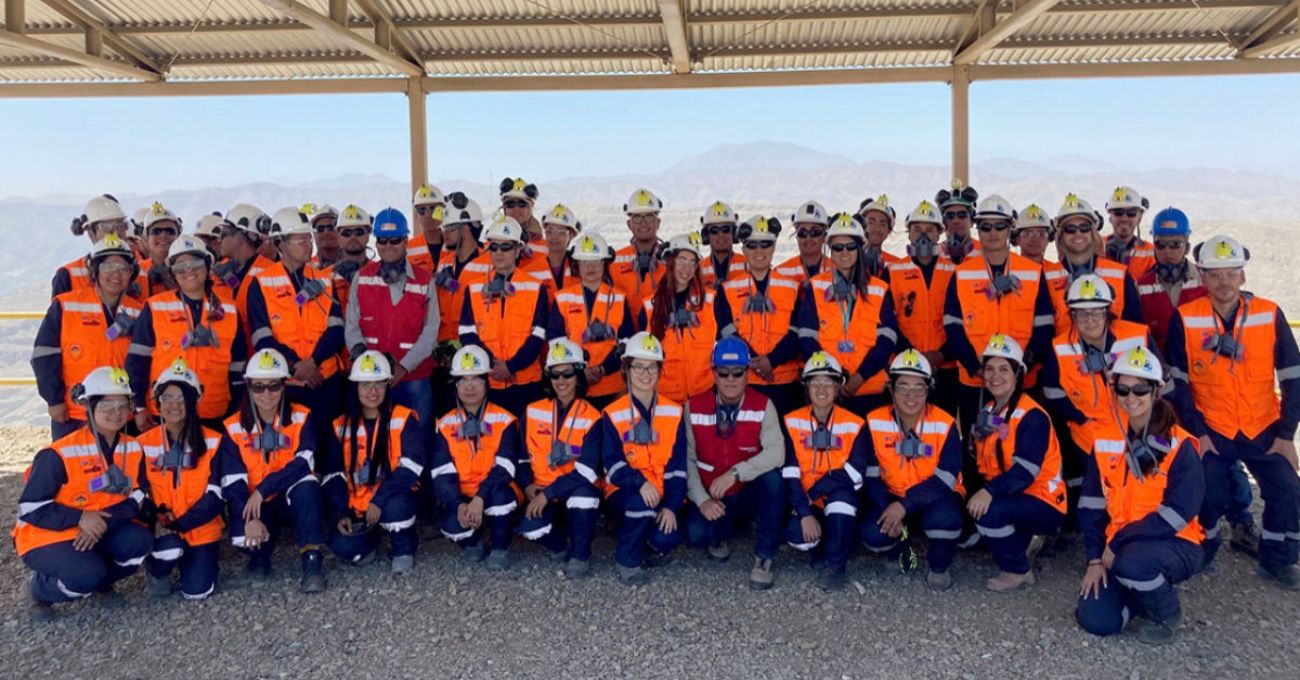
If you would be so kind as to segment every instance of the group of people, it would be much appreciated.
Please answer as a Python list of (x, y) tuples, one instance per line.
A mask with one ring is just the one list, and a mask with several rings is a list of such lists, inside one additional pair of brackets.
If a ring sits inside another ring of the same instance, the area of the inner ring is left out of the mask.
[[(1072, 193), (1054, 215), (955, 183), (899, 219), (887, 196), (868, 198), (854, 212), (830, 213), (814, 200), (797, 207), (787, 222), (759, 215), (743, 221), (727, 203), (714, 202), (687, 233), (660, 239), (662, 201), (649, 189), (636, 189), (623, 207), (632, 241), (617, 250), (562, 205), (537, 213), (538, 188), (507, 177), (492, 216), (464, 194), (422, 185), (413, 198), (411, 227), (402, 211), (307, 205), (266, 214), (249, 204), (204, 217), (188, 235), (180, 218), (158, 202), (129, 219), (111, 195), (93, 198), (72, 225), (92, 250), (59, 270), (31, 362), (51, 419), (53, 442), (34, 456), (19, 503), (15, 547), (31, 570), (31, 616), (49, 619), (52, 604), (93, 596), (116, 603), (113, 585), (143, 564), (150, 596), (208, 597), (218, 581), (218, 543), (228, 535), (256, 578), (270, 574), (274, 545), (291, 526), (301, 555), (301, 590), (325, 590), (324, 549), (351, 566), (372, 563), (386, 536), (392, 573), (412, 569), (422, 523), (433, 523), (466, 560), (506, 570), (515, 536), (541, 544), (571, 580), (589, 575), (593, 538), (602, 523), (616, 533), (615, 571), (624, 584), (643, 585), (683, 541), (725, 561), (735, 530), (755, 536), (751, 588), (770, 589), (781, 542), (809, 555), (823, 590), (843, 589), (848, 558), (857, 547), (911, 572), (925, 559), (928, 586), (946, 591), (958, 548), (986, 545), (999, 570), (986, 587), (1002, 593), (1034, 584), (1033, 560), (1047, 540), (1081, 534), (1086, 563), (1075, 615), (1083, 628), (1102, 636), (1128, 629), (1151, 644), (1171, 641), (1183, 616), (1174, 584), (1214, 568), (1221, 517), (1231, 515), (1234, 546), (1257, 553), (1260, 575), (1288, 590), (1300, 589), (1300, 481), (1293, 438), (1300, 419), (1300, 351), (1279, 306), (1242, 289), (1250, 251), (1228, 235), (1193, 245), (1188, 217), (1172, 206), (1157, 213), (1141, 237), (1148, 201), (1129, 186), (1115, 189), (1103, 214)], [(1243, 463), (1258, 484), (1264, 504), (1261, 530), (1254, 529)], [(782, 231), (793, 234), (799, 253), (780, 264), (773, 257)], [(884, 250), (895, 228), (907, 235), (906, 253)]]

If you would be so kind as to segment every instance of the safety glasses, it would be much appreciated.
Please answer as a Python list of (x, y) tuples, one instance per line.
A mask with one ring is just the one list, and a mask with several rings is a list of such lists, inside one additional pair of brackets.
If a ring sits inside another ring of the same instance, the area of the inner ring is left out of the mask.
[(220, 230), (220, 238), (226, 238), (235, 236), (239, 234), (241, 230), (237, 227), (231, 226), (223, 226)]
[(1177, 240), (1155, 240), (1154, 245), (1157, 250), (1179, 250), (1186, 247), (1187, 243), (1185, 241)]
[(492, 242), (487, 245), (487, 250), (490, 252), (510, 252), (514, 250), (518, 244), (509, 242)]
[(161, 236), (176, 237), (179, 233), (179, 229), (174, 227), (156, 227), (148, 230), (148, 236)]
[(100, 275), (118, 274), (128, 272), (132, 268), (131, 265), (119, 263), (105, 263), (98, 266), (97, 270)]
[(404, 243), (406, 237), (389, 237), (387, 238), (376, 238), (375, 241), (378, 246), (389, 246), (400, 245)]
[(1149, 384), (1140, 384), (1129, 386), (1130, 385), (1115, 384), (1113, 390), (1118, 397), (1127, 397), (1131, 395), (1142, 397), (1152, 394), (1155, 388)]
[(1094, 228), (1091, 224), (1071, 225), (1062, 226), (1061, 231), (1065, 234), (1073, 235), (1076, 234), (1089, 234), (1093, 232)]
[(981, 222), (977, 227), (980, 232), (988, 233), (992, 231), (1002, 232), (1010, 229), (1011, 225), (1010, 221), (1000, 221), (996, 222)]
[(722, 234), (732, 234), (735, 228), (731, 225), (714, 225), (705, 228), (704, 231), (705, 235), (710, 236)]
[(528, 205), (527, 201), (521, 200), (513, 199), (509, 200), (503, 201), (503, 207), (507, 209), (519, 209), (527, 207)]
[(314, 233), (328, 233), (336, 231), (336, 225), (332, 224), (328, 224), (322, 223), (323, 224), (313, 225), (312, 229), (316, 232)]
[(184, 275), (198, 272), (207, 267), (206, 262), (199, 260), (184, 262), (177, 262), (170, 267), (171, 271), (176, 275)]
[(829, 249), (834, 252), (857, 251), (861, 248), (861, 243), (855, 241), (844, 243), (838, 243), (829, 245)]
[(659, 219), (659, 215), (656, 213), (649, 213), (645, 214), (638, 214), (630, 216), (627, 220), (631, 223), (640, 224), (651, 224)]
[(434, 214), (436, 207), (435, 205), (422, 205), (415, 207), (415, 211), (417, 215), (424, 216)]
[(551, 369), (547, 371), (548, 377), (553, 380), (566, 380), (575, 378), (579, 372), (573, 368), (569, 368), (567, 369)]
[(107, 414), (124, 413), (131, 410), (131, 403), (127, 400), (108, 400), (106, 399), (99, 402), (95, 409), (96, 411)]
[(247, 385), (249, 392), (254, 394), (273, 393), (281, 391), (284, 387), (283, 382), (249, 382)]
[(1142, 211), (1138, 208), (1116, 208), (1108, 211), (1111, 216), (1125, 216), (1131, 218), (1136, 218)]
[(354, 238), (366, 236), (367, 231), (365, 228), (345, 228), (338, 231), (341, 238)]
[(943, 213), (943, 219), (946, 221), (957, 219), (969, 219), (973, 214), (967, 210), (956, 210), (954, 211), (947, 211)]
[(819, 238), (825, 236), (827, 230), (823, 229), (798, 229), (796, 232), (796, 237), (801, 239), (812, 238)]
[(746, 375), (747, 369), (742, 367), (738, 367), (736, 368), (715, 368), (714, 370), (715, 376), (719, 379), (738, 379)]
[(770, 249), (775, 245), (774, 242), (768, 241), (749, 240), (744, 242), (744, 248), (749, 250), (766, 249)]

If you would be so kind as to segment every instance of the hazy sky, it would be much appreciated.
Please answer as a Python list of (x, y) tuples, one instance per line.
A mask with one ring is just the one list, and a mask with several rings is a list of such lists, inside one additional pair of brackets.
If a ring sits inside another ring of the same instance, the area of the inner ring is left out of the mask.
[[(578, 93), (445, 94), (429, 96), (430, 178), (490, 182), (509, 173), (538, 181), (581, 175), (599, 176), (660, 170), (721, 143), (771, 139), (791, 142), (860, 159), (947, 165), (949, 158), (949, 92), (944, 84)], [(409, 171), (405, 99), (400, 95), (270, 97), (0, 100), (0, 121), (6, 131), (6, 162), (0, 172), (0, 197), (57, 193), (150, 192), (262, 181), (309, 181), (351, 173), (381, 173), (403, 181)], [(1300, 178), (1295, 162), (1300, 153), (1300, 75), (1193, 78), (976, 82), (971, 89), (971, 158), (1013, 157), (1031, 161), (1070, 155), (1107, 159), (1126, 169), (1205, 166), (1273, 172)]]

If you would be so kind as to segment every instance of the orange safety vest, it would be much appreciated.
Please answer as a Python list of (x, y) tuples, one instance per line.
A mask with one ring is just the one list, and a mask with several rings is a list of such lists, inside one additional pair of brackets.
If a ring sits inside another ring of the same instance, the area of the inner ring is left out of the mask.
[(666, 267), (656, 254), (651, 255), (651, 271), (645, 276), (638, 275), (636, 268), (637, 253), (634, 245), (628, 245), (618, 250), (609, 268), (609, 273), (613, 284), (627, 295), (630, 309), (635, 310), (641, 309), (646, 301), (652, 298), (660, 280), (666, 271)]
[[(869, 279), (866, 298), (856, 297), (850, 317), (845, 319), (841, 303), (828, 299), (828, 294), (832, 289), (834, 271), (827, 270), (810, 280), (811, 287), (806, 298), (816, 305), (819, 322), (818, 339), (823, 350), (836, 358), (846, 371), (855, 372), (876, 342), (885, 296), (889, 294), (888, 286), (883, 280), (873, 277)], [(879, 394), (883, 392), (887, 379), (886, 371), (882, 370), (863, 383), (855, 395)]]
[(260, 255), (256, 255), (235, 295), (235, 303), (246, 337), (251, 337), (251, 331), (247, 311), (247, 297), (254, 278), (264, 270), (278, 263)]
[[(62, 351), (62, 373), (68, 417), (77, 420), (87, 420), (86, 409), (71, 398), (72, 388), (83, 381), (90, 372), (102, 366), (123, 368), (131, 339), (130, 335), (119, 335), (111, 341), (107, 335), (110, 327), (97, 291), (94, 287), (60, 294), (55, 299), (61, 310), (60, 345)], [(142, 308), (141, 302), (124, 295), (120, 299), (116, 313), (136, 321)]]
[[(832, 447), (828, 450), (819, 450), (812, 448), (810, 440), (815, 428), (812, 406), (804, 406), (783, 417), (798, 468), (802, 488), (806, 493), (827, 473), (844, 468), (847, 464), (855, 442), (864, 426), (864, 420), (839, 406), (833, 406), (826, 426), (832, 436)], [(825, 499), (810, 499), (813, 505), (821, 507)]]
[[(630, 441), (629, 433), (640, 419), (640, 413), (634, 405), (630, 394), (625, 394), (606, 407), (602, 412), (609, 420), (619, 436), (627, 465), (636, 470), (663, 495), (665, 469), (672, 455), (684, 410), (680, 404), (665, 397), (662, 392), (653, 410), (652, 428), (656, 435), (655, 440), (648, 444), (638, 444)], [(607, 484), (606, 493), (607, 497), (619, 488), (612, 484)]]
[(946, 341), (946, 334), (943, 323), (943, 312), (947, 289), (956, 268), (947, 260), (936, 261), (928, 286), (921, 267), (909, 259), (887, 265), (890, 273), (889, 289), (893, 299), (900, 330), (911, 346), (921, 352), (938, 351)]
[[(343, 455), (343, 469), (341, 473), (348, 491), (348, 507), (359, 515), (364, 515), (384, 479), (377, 479), (371, 484), (358, 484), (349, 471), (361, 471), (369, 467), (373, 445), (368, 439), (365, 426), (356, 428), (356, 450), (352, 446), (352, 428), (347, 426), (347, 416), (340, 416), (333, 422), (333, 431), (340, 444)], [(399, 405), (394, 405), (387, 426), (389, 431), (388, 448), (388, 458), (390, 475), (401, 466), (402, 446), (402, 432), (409, 419), (416, 417), (411, 410)]]
[(444, 437), (458, 477), (460, 492), (463, 496), (472, 497), (476, 495), (480, 486), (496, 463), (505, 431), (516, 420), (513, 415), (489, 401), (484, 405), (481, 421), (484, 427), (480, 437), (475, 440), (460, 438), (458, 434), (463, 417), (459, 409), (452, 410), (437, 421), (437, 430)]
[[(1188, 432), (1176, 425), (1171, 430), (1172, 447), (1156, 471), (1140, 480), (1130, 473), (1126, 454), (1127, 442), (1122, 429), (1127, 427), (1127, 419), (1121, 424), (1112, 423), (1096, 438), (1093, 451), (1100, 475), (1102, 491), (1109, 520), (1106, 532), (1107, 543), (1123, 528), (1151, 514), (1159, 512), (1168, 483), (1168, 474), (1184, 441), (1190, 438), (1194, 447), (1198, 445)], [(1193, 517), (1176, 535), (1199, 546), (1206, 536), (1197, 518)]]
[[(207, 451), (198, 457), (195, 467), (187, 469), (181, 468), (177, 477), (175, 470), (162, 470), (162, 459), (168, 448), (164, 435), (165, 426), (159, 425), (142, 434), (138, 439), (145, 459), (145, 473), (150, 485), (150, 498), (156, 507), (165, 507), (175, 519), (183, 516), (211, 490), (221, 495), (221, 488), (210, 486), (212, 458), (217, 455), (221, 439), (220, 433), (206, 427), (202, 429)], [(219, 514), (213, 519), (199, 527), (180, 534), (183, 540), (191, 546), (210, 544), (220, 540), (224, 525), (223, 517)]]
[(89, 267), (87, 259), (84, 255), (60, 267), (60, 270), (64, 270), (68, 272), (70, 285), (68, 292), (74, 292), (93, 288), (89, 273)]
[[(769, 354), (790, 331), (790, 321), (798, 302), (799, 282), (769, 271), (766, 294), (770, 311), (745, 311), (746, 304), (756, 291), (752, 276), (742, 273), (723, 284), (723, 292), (730, 307), (734, 326), (737, 334), (758, 357)], [(789, 384), (799, 379), (800, 364), (795, 358), (784, 364), (773, 366), (773, 380), (767, 381), (751, 371), (749, 379), (752, 384)]]
[[(577, 399), (559, 424), (555, 423), (556, 403), (554, 399), (544, 399), (529, 404), (527, 408), (525, 443), (533, 476), (533, 484), (541, 488), (545, 488), (561, 477), (573, 471), (585, 437), (601, 416), (601, 412), (584, 399)], [(558, 466), (552, 467), (549, 456), (556, 445), (567, 447), (569, 459)]]
[[(1104, 373), (1086, 373), (1083, 366), (1086, 348), (1072, 327), (1065, 333), (1056, 337), (1053, 342), (1053, 350), (1058, 362), (1060, 385), (1070, 400), (1091, 422), (1082, 425), (1072, 422), (1068, 424), (1072, 437), (1081, 451), (1089, 451), (1099, 422), (1112, 420), (1116, 412), (1113, 398)], [(1109, 333), (1114, 335), (1115, 339), (1105, 351), (1111, 356), (1117, 356), (1135, 347), (1147, 347), (1149, 333), (1146, 325), (1115, 319), (1110, 324)]]
[[(600, 285), (595, 294), (590, 315), (586, 308), (583, 285), (580, 281), (564, 288), (556, 296), (556, 308), (564, 324), (566, 336), (588, 352), (588, 365), (602, 365), (618, 344), (617, 332), (624, 322), (626, 297), (622, 291), (606, 283)], [(587, 395), (593, 397), (601, 397), (625, 391), (625, 383), (621, 372), (617, 371), (606, 375), (595, 383), (588, 386)], [(592, 341), (583, 337), (593, 321), (598, 321), (608, 327), (612, 337), (606, 340)]]
[[(1188, 378), (1194, 403), (1210, 429), (1230, 439), (1241, 433), (1253, 440), (1281, 417), (1280, 402), (1276, 392), (1276, 368), (1274, 357), (1276, 342), (1275, 326), (1278, 307), (1274, 302), (1258, 297), (1243, 297), (1239, 299), (1236, 319), (1233, 328), (1225, 328), (1207, 296), (1179, 307), (1185, 330), (1185, 350), (1188, 361)], [(1234, 360), (1204, 348), (1204, 343), (1214, 334), (1233, 335), (1243, 350), (1242, 358)]]
[[(902, 437), (902, 432), (895, 418), (894, 407), (890, 405), (879, 407), (868, 414), (867, 421), (880, 471), (880, 477), (892, 496), (901, 498), (913, 487), (926, 481), (940, 472), (938, 468), (941, 452), (949, 434), (955, 427), (955, 418), (933, 404), (926, 404), (926, 410), (913, 429), (930, 451), (925, 455), (914, 457), (904, 457), (897, 452), (897, 446)], [(958, 495), (965, 495), (960, 472), (952, 485)]]
[[(211, 302), (205, 298), (202, 304), (201, 318), (192, 323), (189, 307), (178, 290), (163, 292), (148, 300), (155, 340), (151, 357), (150, 382), (155, 382), (179, 357), (194, 372), (203, 388), (198, 404), (198, 417), (207, 420), (224, 417), (228, 411), (231, 399), (229, 375), (232, 348), (239, 332), (239, 323), (236, 308), (229, 295), (229, 289), (224, 287), (214, 289), (221, 304), (221, 317), (213, 319)], [(187, 335), (197, 326), (209, 327), (216, 336), (218, 347), (184, 347)], [(158, 406), (151, 389), (147, 403), (152, 414), (158, 415)]]
[[(1068, 313), (1068, 308), (1065, 304), (1065, 299), (1070, 283), (1069, 277), (1063, 266), (1058, 262), (1044, 260), (1040, 264), (1043, 274), (1043, 281), (1048, 287), (1048, 292), (1053, 305), (1054, 319), (1054, 335), (1059, 335), (1068, 331), (1070, 326), (1070, 319)], [(1060, 310), (1065, 310), (1064, 315)]]
[[(698, 393), (712, 388), (714, 384), (711, 358), (718, 331), (713, 306), (716, 293), (706, 287), (702, 307), (694, 311), (698, 318), (698, 326), (683, 328), (673, 328), (666, 323), (661, 342), (665, 359), (660, 369), (659, 394), (679, 403)], [(653, 315), (653, 297), (644, 301), (644, 312), (648, 325)]]
[[(484, 294), (484, 289), (491, 275), (469, 285), (467, 289), (477, 334), (484, 347), (498, 360), (506, 361), (515, 355), (534, 332), (534, 314), (543, 285), (517, 267), (506, 280), (514, 291), (488, 302)], [(533, 362), (514, 373), (515, 385), (539, 382), (542, 376), (540, 363)], [(507, 385), (491, 378), (490, 386), (495, 389), (504, 389)]]
[(477, 255), (464, 265), (459, 276), (450, 280), (454, 283), (437, 284), (439, 274), (446, 269), (450, 273), (455, 272), (456, 252), (444, 250), (441, 254), (433, 278), (434, 284), (437, 290), (441, 320), (438, 335), (439, 343), (459, 341), (459, 324), (465, 295), (468, 284), (485, 281), (491, 267), (479, 261)]
[[(1127, 271), (1135, 281), (1154, 269), (1155, 265), (1155, 248), (1154, 243), (1137, 238), (1133, 249), (1129, 252), (1128, 261), (1126, 265)], [(1107, 245), (1114, 239), (1113, 235), (1105, 238)]]
[(409, 239), (407, 243), (406, 252), (406, 257), (409, 263), (416, 267), (422, 268), (430, 272), (434, 271), (434, 263), (428, 243), (423, 233), (420, 233)]
[[(135, 438), (119, 433), (117, 446), (112, 453), (112, 462), (118, 465), (130, 482), (130, 491), (125, 495), (110, 494), (105, 491), (90, 491), (90, 483), (105, 474), (109, 463), (101, 454), (93, 428), (88, 425), (56, 441), (48, 447), (57, 452), (63, 463), (66, 480), (54, 495), (52, 502), (79, 511), (102, 511), (133, 496), (138, 501), (143, 500), (138, 481), (142, 450)], [(16, 551), (21, 556), (34, 549), (75, 539), (79, 532), (78, 526), (60, 530), (45, 529), (19, 520), (13, 529)], [(30, 465), (24, 474), (24, 481), (31, 475)]]
[[(705, 287), (712, 288), (717, 287), (718, 276), (714, 269), (714, 262), (711, 250), (709, 250), (706, 242), (704, 257), (699, 264), (700, 273)], [(733, 252), (728, 264), (728, 271), (723, 278), (724, 283), (734, 276), (742, 274), (746, 271), (746, 258), (742, 252)]]
[[(809, 271), (803, 264), (798, 254), (775, 267), (776, 272), (784, 277), (791, 278), (795, 280), (802, 285), (809, 279)], [(818, 269), (819, 273), (827, 271), (833, 267), (828, 257), (823, 255)]]
[[(303, 279), (316, 279), (325, 285), (325, 291), (314, 299), (299, 305), (296, 299), (297, 293), (283, 264), (276, 261), (256, 275), (255, 279), (262, 292), (273, 337), (294, 352), (301, 359), (310, 358), (319, 340), (329, 328), (331, 303), (335, 300), (329, 293), (331, 289), (329, 275), (308, 265), (303, 268)], [(338, 357), (331, 357), (318, 366), (322, 378), (327, 379), (334, 375), (339, 369)]]
[[(1124, 312), (1126, 271), (1125, 266), (1107, 258), (1097, 257), (1092, 273), (1102, 278), (1112, 289), (1114, 300), (1110, 308), (1115, 318), (1122, 318)], [(1066, 301), (1066, 294), (1069, 286), (1074, 280), (1060, 263), (1055, 263), (1065, 275), (1059, 296), (1053, 296), (1056, 330), (1058, 334), (1067, 331), (1069, 324), (1069, 310)], [(1047, 270), (1046, 263), (1043, 271)]]
[(294, 460), (297, 455), (301, 434), (309, 413), (308, 409), (300, 405), (291, 405), (289, 424), (281, 425), (278, 431), (289, 441), (285, 445), (270, 452), (255, 450), (254, 445), (261, 430), (260, 425), (255, 425), (255, 431), (246, 433), (240, 421), (240, 413), (235, 413), (225, 420), (225, 428), (233, 443), (237, 446), (248, 475), (248, 484), (250, 491), (256, 491), (258, 486), (270, 475), (281, 470)]
[(1062, 475), (1062, 460), (1059, 442), (1050, 425), (1050, 418), (1042, 406), (1027, 395), (1021, 395), (1018, 409), (1014, 410), (1008, 420), (1006, 434), (996, 433), (976, 442), (977, 468), (986, 481), (990, 481), (1011, 469), (1015, 462), (1016, 432), (1025, 415), (1034, 411), (1041, 413), (1048, 421), (1048, 447), (1031, 484), (1022, 492), (1027, 495), (1036, 498), (1053, 507), (1062, 514), (1066, 512), (1067, 494)]
[[(990, 299), (989, 292), (992, 282), (989, 269), (984, 257), (969, 257), (956, 267), (956, 292), (963, 317), (963, 326), (970, 345), (978, 352), (982, 351), (994, 334), (1001, 333), (1013, 338), (1023, 347), (1028, 347), (1035, 324), (1035, 304), (1042, 278), (1041, 269), (1038, 264), (1015, 253), (1010, 253), (1003, 274), (1016, 277), (1020, 283), (1019, 289), (1000, 298)], [(963, 385), (980, 386), (983, 381), (978, 375), (969, 374), (964, 366), (959, 366), (959, 379)]]

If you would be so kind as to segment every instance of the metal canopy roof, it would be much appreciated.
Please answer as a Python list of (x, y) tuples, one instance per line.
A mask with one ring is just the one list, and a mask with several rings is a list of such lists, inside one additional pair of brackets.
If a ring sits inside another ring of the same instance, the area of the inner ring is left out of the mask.
[(5, 27), (0, 33), (0, 96), (60, 96), (130, 94), (211, 94), (378, 91), (408, 92), (413, 78), (421, 91), (735, 86), (1015, 78), (1300, 72), (1300, 0), (754, 0), (59, 0), (6, 0)]

